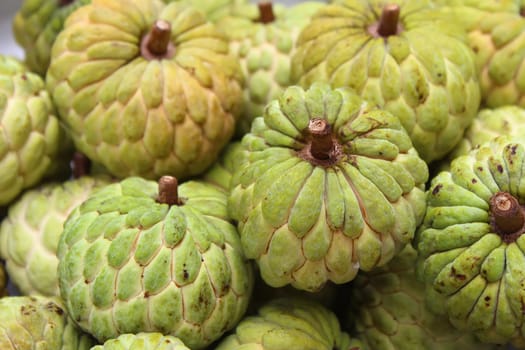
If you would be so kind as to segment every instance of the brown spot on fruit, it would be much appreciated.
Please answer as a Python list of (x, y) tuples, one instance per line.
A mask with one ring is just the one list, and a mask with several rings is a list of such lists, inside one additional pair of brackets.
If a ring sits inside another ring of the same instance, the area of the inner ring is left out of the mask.
[(442, 184), (437, 184), (439, 185), (436, 185), (432, 191), (432, 195), (436, 195), (438, 194), (440, 190), (443, 186)]

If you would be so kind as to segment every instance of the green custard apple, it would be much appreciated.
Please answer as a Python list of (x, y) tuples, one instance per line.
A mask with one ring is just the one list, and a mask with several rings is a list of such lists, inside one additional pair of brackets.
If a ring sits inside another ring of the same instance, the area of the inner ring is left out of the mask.
[(170, 174), (182, 180), (202, 173), (213, 163), (232, 136), (241, 110), (243, 80), (239, 62), (229, 53), (228, 39), (194, 7), (176, 2), (166, 5), (161, 0), (96, 0), (78, 9), (69, 16), (55, 42), (46, 81), (61, 117), (71, 134), (78, 150), (119, 178), (137, 176), (156, 180), (165, 174)]
[(204, 348), (236, 325), (246, 311), (253, 286), (252, 264), (245, 259), (235, 226), (230, 223), (227, 213), (227, 197), (224, 191), (204, 182), (188, 181), (178, 186), (176, 178), (164, 176), (157, 182), (137, 177), (131, 177), (107, 186), (93, 194), (71, 214), (64, 225), (58, 248), (59, 265), (58, 272), (61, 295), (72, 317), (81, 328), (102, 342), (126, 333), (155, 332), (178, 337), (190, 348), (195, 350)]
[(485, 350), (494, 349), (493, 345), (483, 344), (472, 335), (455, 329), (448, 321), (446, 317), (433, 314), (426, 306), (425, 293), (425, 286), (416, 280), (415, 267), (417, 252), (411, 245), (407, 245), (402, 252), (386, 265), (368, 272), (360, 273), (350, 286), (347, 299), (349, 302), (348, 315), (356, 330), (355, 334), (371, 349), (378, 350), (391, 350), (395, 349), (412, 350)]
[(473, 332), (484, 342), (503, 344), (510, 342), (520, 348), (525, 348), (525, 316), (523, 312), (525, 296), (525, 234), (525, 208), (525, 187), (522, 182), (522, 170), (525, 165), (525, 137), (497, 136), (465, 155), (457, 158), (451, 163), (450, 171), (443, 171), (433, 178), (428, 190), (426, 215), (416, 234), (414, 245), (418, 250), (417, 277), (426, 284), (430, 302), (430, 309), (437, 313), (446, 315), (454, 326), (463, 331)]
[(385, 1), (379, 0), (341, 0), (325, 6), (318, 11), (300, 33), (292, 60), (292, 82), (306, 87), (317, 81), (326, 82), (335, 87), (350, 87), (364, 98), (397, 116), (409, 134), (418, 153), (427, 163), (443, 158), (461, 139), (463, 133), (477, 113), (480, 103), (480, 88), (472, 50), (461, 40), (465, 35), (455, 23), (439, 16), (430, 2), (426, 0)]
[(5, 350), (90, 350), (96, 343), (93, 338), (77, 329), (58, 298), (38, 296), (8, 296), (0, 299), (0, 349)]
[(123, 334), (114, 339), (107, 340), (103, 345), (98, 345), (90, 349), (92, 350), (191, 350), (179, 339), (172, 336), (165, 336), (160, 333), (153, 333)]
[(280, 298), (268, 302), (259, 309), (257, 314), (244, 318), (237, 326), (234, 332), (219, 343), (215, 350), (242, 350), (246, 349), (269, 350), (360, 350), (364, 349), (360, 341), (356, 339), (351, 339), (349, 335), (341, 330), (339, 322), (334, 313), (320, 304), (313, 301), (299, 298)]
[(242, 150), (242, 146), (240, 141), (235, 141), (228, 144), (223, 151), (219, 158), (210, 169), (205, 172), (199, 179), (205, 182), (212, 184), (228, 193), (229, 193), (232, 176), (235, 171), (242, 163), (242, 157), (244, 153)]
[(72, 143), (56, 116), (56, 110), (46, 89), (43, 79), (35, 73), (31, 73), (25, 65), (16, 58), (0, 54), (0, 131), (0, 195), (0, 206), (4, 206), (10, 203), (26, 189), (35, 186), (48, 176), (62, 171), (67, 165), (66, 157), (72, 149)]
[(256, 19), (248, 16), (227, 16), (217, 21), (217, 25), (220, 29), (224, 30), (230, 39), (230, 50), (232, 54), (239, 58), (246, 83), (244, 91), (244, 101), (243, 112), (237, 127), (237, 134), (241, 136), (249, 132), (253, 119), (262, 115), (264, 107), (272, 100), (276, 98), (282, 93), (283, 89), (291, 85), (290, 68), (291, 59), (299, 32), (308, 22), (311, 16), (325, 4), (317, 1), (306, 1), (282, 10), (278, 8), (274, 11), (272, 2), (260, 1), (259, 6), (259, 15)]
[(90, 0), (24, 0), (13, 19), (13, 31), (14, 37), (18, 44), (24, 49), (25, 55), (25, 61), (30, 70), (43, 76), (45, 76), (49, 65), (51, 49), (57, 35), (63, 28), (64, 22), (68, 15), (76, 9), (90, 2)]
[(178, 2), (186, 3), (198, 9), (205, 14), (207, 19), (213, 22), (215, 22), (226, 16), (234, 15), (247, 16), (251, 18), (256, 18), (258, 13), (256, 8), (247, 0), (164, 0), (165, 3)]
[(313, 291), (320, 290), (328, 280), (340, 284), (353, 280), (359, 269), (367, 271), (386, 263), (410, 241), (425, 211), (424, 185), (428, 177), (428, 166), (418, 155), (398, 118), (384, 110), (378, 109), (347, 88), (332, 89), (328, 84), (316, 83), (306, 90), (298, 86), (287, 87), (279, 99), (271, 101), (263, 115), (255, 119), (251, 131), (242, 138), (244, 161), (233, 175), (229, 200), (229, 211), (232, 218), (238, 222), (238, 229), (246, 256), (257, 261), (263, 280), (273, 288), (290, 284), (298, 289)]
[(90, 176), (86, 174), (62, 183), (56, 182), (43, 184), (26, 192), (8, 208), (8, 216), (2, 222), (0, 226), (0, 258), (5, 260), (6, 268), (12, 282), (18, 289), (22, 295), (60, 296), (56, 269), (58, 265), (57, 250), (59, 238), (63, 230), (63, 225), (70, 213), (88, 197), (94, 191), (110, 183), (110, 178), (106, 176)]

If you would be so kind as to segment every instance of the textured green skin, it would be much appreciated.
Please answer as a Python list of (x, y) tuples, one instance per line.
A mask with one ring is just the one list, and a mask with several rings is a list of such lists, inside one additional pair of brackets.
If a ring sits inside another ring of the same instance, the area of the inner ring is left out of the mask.
[[(428, 169), (424, 161), (419, 158), (399, 120), (390, 113), (372, 107), (349, 89), (344, 88), (332, 90), (328, 85), (315, 83), (306, 91), (297, 86), (288, 87), (279, 99), (272, 101), (265, 110), (264, 116), (255, 119), (251, 132), (242, 138), (246, 161), (233, 175), (229, 207), (230, 216), (237, 221), (242, 244), (248, 258), (256, 259), (264, 281), (275, 288), (291, 283), (295, 288), (313, 291), (318, 290), (329, 280), (339, 284), (353, 280), (359, 269), (368, 270), (386, 263), (412, 238), (416, 227), (423, 217), (425, 209), (424, 184), (428, 177)], [(326, 118), (343, 148), (343, 156), (338, 162), (328, 167), (314, 165), (298, 156), (297, 152), (303, 149), (306, 143), (302, 135), (311, 118)]]
[(191, 349), (201, 349), (217, 339), (225, 332), (235, 326), (246, 310), (253, 285), (252, 265), (244, 258), (237, 232), (227, 216), (225, 193), (211, 185), (192, 181), (179, 185), (179, 195), (187, 201), (181, 206), (156, 203), (158, 183), (135, 177), (105, 187), (92, 196), (73, 212), (66, 222), (58, 247), (59, 264), (58, 271), (61, 294), (71, 315), (81, 327), (102, 342), (126, 333), (157, 332), (178, 337)]
[(247, 16), (251, 18), (257, 18), (258, 13), (257, 8), (252, 5), (249, 0), (162, 0), (166, 3), (178, 2), (190, 4), (205, 14), (207, 19), (213, 22), (217, 21), (226, 16), (235, 15)]
[(481, 344), (472, 334), (459, 331), (452, 326), (445, 317), (433, 314), (425, 307), (425, 285), (416, 280), (414, 265), (418, 254), (411, 245), (407, 245), (401, 253), (385, 266), (372, 271), (359, 274), (352, 284), (348, 298), (350, 302), (349, 315), (351, 319), (355, 321), (356, 335), (372, 349), (377, 350), (393, 350), (397, 349), (416, 350), (462, 350), (493, 349), (493, 345)]
[(76, 0), (71, 4), (64, 6), (59, 6), (59, 0), (24, 0), (20, 8), (13, 18), (13, 34), (17, 43), (21, 45), (25, 52), (25, 62), (31, 71), (44, 76), (49, 65), (51, 48), (59, 32), (62, 30), (65, 19), (75, 10), (79, 7), (89, 3), (92, 0)]
[(183, 344), (184, 343), (177, 338), (172, 336), (164, 336), (160, 333), (140, 333), (136, 334), (124, 334), (115, 339), (111, 339), (105, 342), (104, 345), (97, 345), (90, 350), (191, 350)]
[(205, 172), (200, 178), (203, 181), (211, 184), (229, 193), (231, 180), (234, 171), (239, 167), (242, 162), (242, 157), (244, 153), (242, 150), (242, 146), (240, 141), (235, 141), (230, 143), (229, 143), (221, 154), (219, 158), (210, 169)]
[(442, 20), (425, 0), (390, 1), (401, 4), (400, 22), (404, 30), (399, 34), (386, 38), (374, 38), (366, 29), (379, 18), (384, 1), (347, 0), (325, 6), (313, 16), (311, 21), (302, 31), (297, 41), (297, 49), (292, 58), (292, 82), (305, 87), (316, 81), (328, 82), (334, 87), (351, 87), (365, 98), (399, 117), (420, 156), (428, 162), (442, 158), (459, 142), (465, 129), (475, 116), (480, 104), (480, 94), (473, 54), (447, 19)]
[(347, 350), (351, 349), (358, 350), (363, 349), (360, 340), (350, 339), (349, 335), (341, 330), (339, 322), (333, 312), (317, 303), (299, 298), (280, 298), (269, 302), (260, 308), (257, 315), (249, 316), (243, 319), (235, 329), (235, 333), (225, 338), (215, 350), (242, 350), (246, 349), (255, 350)]
[(319, 2), (307, 1), (285, 9), (275, 6), (276, 17), (274, 21), (266, 24), (255, 21), (248, 17), (231, 16), (223, 18), (217, 22), (218, 27), (224, 30), (230, 39), (230, 52), (240, 59), (245, 81), (243, 112), (237, 126), (237, 135), (241, 136), (249, 132), (253, 119), (262, 115), (264, 108), (270, 101), (279, 97), (283, 90), (291, 84), (290, 65), (297, 38), (301, 29), (308, 23), (309, 19), (323, 4)]
[(88, 350), (97, 343), (91, 337), (77, 329), (72, 321), (68, 316), (58, 298), (51, 298), (39, 296), (0, 297), (0, 350)]
[(109, 178), (105, 177), (92, 178), (87, 176), (61, 183), (48, 183), (26, 192), (8, 208), (8, 215), (2, 222), (0, 229), (0, 258), (6, 261), (6, 268), (11, 280), (18, 288), (22, 295), (60, 296), (57, 273), (58, 259), (56, 255), (59, 237), (62, 232), (64, 222), (74, 208), (79, 205), (96, 189), (110, 183)]
[(435, 312), (446, 314), (453, 325), (461, 330), (474, 332), (482, 341), (500, 344), (511, 342), (521, 348), (525, 347), (525, 327), (523, 310), (525, 270), (525, 236), (519, 237), (515, 242), (505, 243), (489, 224), (489, 198), (498, 191), (508, 192), (521, 201), (525, 196), (525, 188), (522, 182), (522, 167), (525, 163), (525, 139), (500, 136), (469, 153), (454, 160), (449, 172), (441, 172), (432, 180), (427, 199), (427, 210), (423, 224), (418, 229), (414, 243), (419, 253), (416, 272), (419, 280), (424, 281), (428, 287), (429, 300), (435, 300), (428, 306)]
[[(213, 163), (232, 136), (242, 103), (242, 73), (238, 61), (228, 54), (228, 42), (225, 36), (197, 10), (179, 3), (165, 4), (156, 0), (138, 0), (131, 3), (114, 0), (96, 0), (82, 7), (69, 16), (53, 47), (51, 62), (46, 80), (60, 115), (71, 132), (77, 148), (95, 162), (100, 163), (115, 177), (139, 176), (150, 179), (156, 179), (165, 174), (171, 174), (180, 180), (203, 173)], [(158, 18), (171, 22), (172, 34), (171, 41), (175, 48), (175, 54), (171, 59), (147, 60), (140, 55), (140, 40)]]
[(55, 115), (56, 111), (46, 90), (42, 78), (36, 74), (29, 72), (25, 66), (14, 58), (6, 56), (0, 56), (0, 123), (2, 131), (0, 135), (0, 206), (9, 204), (25, 189), (36, 185), (48, 175), (66, 164), (63, 157), (71, 148), (72, 144)]

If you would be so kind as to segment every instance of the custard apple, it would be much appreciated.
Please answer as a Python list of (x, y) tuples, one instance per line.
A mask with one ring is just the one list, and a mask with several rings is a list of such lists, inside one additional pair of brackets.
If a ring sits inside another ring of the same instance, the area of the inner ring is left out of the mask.
[(65, 131), (55, 114), (55, 109), (41, 77), (29, 71), (26, 66), (14, 57), (0, 55), (0, 131), (0, 195), (0, 206), (8, 205), (25, 189), (37, 185), (46, 177), (63, 170), (68, 164), (64, 161), (72, 150), (72, 144)]
[(249, 0), (164, 0), (165, 3), (180, 2), (189, 4), (204, 13), (209, 21), (215, 22), (226, 16), (235, 15), (240, 15), (252, 18), (257, 18), (258, 13), (256, 8), (251, 4)]
[(349, 335), (341, 330), (339, 322), (334, 313), (320, 304), (309, 300), (298, 298), (280, 298), (271, 301), (261, 307), (256, 315), (246, 317), (237, 326), (234, 333), (221, 341), (215, 350), (240, 350), (247, 349), (270, 350), (363, 350), (361, 343), (358, 339), (351, 339)]
[(290, 7), (283, 11), (273, 11), (272, 2), (259, 2), (260, 17), (254, 19), (247, 16), (227, 16), (216, 22), (217, 26), (225, 31), (230, 39), (230, 52), (239, 58), (246, 83), (244, 91), (244, 99), (243, 112), (237, 126), (237, 134), (241, 136), (250, 131), (252, 120), (262, 115), (264, 107), (272, 100), (276, 98), (282, 93), (283, 89), (291, 85), (290, 74), (290, 63), (296, 40), (300, 31), (308, 22), (310, 18), (323, 4), (317, 1), (306, 1)]
[(397, 116), (411, 137), (414, 147), (427, 163), (443, 158), (460, 140), (464, 131), (475, 116), (480, 104), (480, 89), (473, 53), (461, 38), (465, 36), (458, 26), (439, 16), (429, 0), (390, 1), (386, 6), (383, 0), (340, 0), (321, 8), (301, 32), (297, 41), (297, 47), (292, 59), (292, 82), (307, 87), (316, 81), (327, 82), (333, 87), (351, 87), (364, 98)]
[(105, 187), (95, 193), (73, 211), (65, 223), (58, 247), (58, 272), (61, 295), (72, 317), (80, 327), (102, 342), (126, 333), (155, 332), (178, 337), (191, 349), (201, 349), (218, 339), (221, 335), (236, 325), (246, 311), (253, 285), (252, 264), (244, 258), (236, 228), (229, 221), (226, 208), (227, 198), (225, 192), (209, 184), (190, 180), (178, 186), (175, 177), (163, 176), (158, 182), (131, 177)]
[(8, 208), (8, 217), (3, 220), (0, 229), (0, 257), (6, 261), (6, 268), (12, 282), (18, 289), (22, 295), (60, 296), (57, 273), (58, 259), (56, 255), (59, 238), (62, 232), (64, 222), (73, 209), (80, 205), (94, 190), (110, 183), (110, 178), (101, 176), (97, 177), (84, 176), (77, 179), (72, 179), (63, 183), (47, 183), (26, 192)]
[(229, 193), (231, 180), (234, 172), (243, 162), (242, 158), (243, 154), (242, 147), (240, 141), (235, 141), (228, 144), (213, 166), (200, 177), (200, 180), (211, 184)]
[(0, 299), (0, 350), (88, 350), (96, 344), (93, 338), (77, 329), (72, 321), (68, 316), (59, 299), (54, 297), (32, 296), (8, 296)]
[(350, 287), (347, 299), (350, 303), (347, 312), (350, 320), (355, 324), (356, 334), (370, 349), (379, 350), (391, 350), (395, 349), (412, 350), (486, 350), (493, 349), (492, 345), (484, 344), (477, 340), (472, 334), (463, 332), (456, 329), (449, 323), (446, 317), (436, 315), (427, 309), (426, 305), (424, 285), (416, 280), (414, 265), (416, 261), (417, 253), (411, 245), (407, 245), (402, 252), (386, 265), (369, 272), (359, 274)]
[(353, 280), (359, 269), (366, 271), (386, 263), (410, 241), (425, 212), (424, 185), (428, 177), (428, 166), (418, 155), (398, 118), (388, 112), (374, 107), (347, 88), (332, 89), (327, 84), (315, 83), (307, 90), (294, 86), (288, 87), (279, 98), (270, 102), (262, 117), (255, 118), (251, 131), (243, 137), (242, 143), (245, 160), (233, 174), (229, 207), (230, 216), (238, 222), (238, 229), (246, 256), (257, 261), (264, 281), (272, 287), (280, 287), (289, 284), (301, 290), (318, 291), (328, 280), (340, 284)]
[(13, 34), (16, 41), (24, 49), (25, 55), (25, 61), (30, 70), (44, 77), (49, 65), (51, 49), (58, 33), (62, 30), (64, 22), (69, 14), (79, 7), (89, 3), (91, 0), (24, 0), (13, 19)]
[(443, 171), (432, 179), (427, 198), (427, 211), (423, 222), (416, 234), (414, 245), (418, 249), (417, 277), (427, 285), (431, 311), (446, 315), (454, 326), (463, 331), (473, 332), (484, 342), (499, 344), (510, 342), (521, 348), (525, 348), (525, 316), (523, 312), (525, 296), (525, 238), (522, 234), (525, 230), (525, 187), (522, 182), (522, 169), (525, 165), (525, 137), (499, 136), (451, 162), (450, 171)]
[(228, 40), (211, 22), (207, 22), (203, 14), (188, 5), (176, 2), (166, 5), (161, 0), (95, 0), (71, 13), (53, 46), (51, 61), (46, 80), (60, 115), (71, 133), (77, 149), (85, 154), (93, 161), (100, 164), (116, 177), (138, 176), (155, 180), (168, 173), (182, 180), (202, 173), (215, 161), (222, 149), (232, 137), (242, 104), (242, 74), (238, 60), (228, 54)]
[(160, 333), (139, 333), (135, 334), (123, 334), (114, 339), (107, 340), (103, 345), (98, 345), (90, 349), (93, 350), (190, 350), (178, 338), (171, 336), (165, 336)]

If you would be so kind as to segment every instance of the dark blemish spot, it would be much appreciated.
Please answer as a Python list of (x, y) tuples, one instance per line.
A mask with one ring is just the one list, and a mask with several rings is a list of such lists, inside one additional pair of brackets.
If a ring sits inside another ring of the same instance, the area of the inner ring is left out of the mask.
[(189, 275), (186, 269), (184, 269), (183, 272), (183, 277), (185, 280), (188, 279)]
[(483, 299), (488, 302), (488, 300), (489, 302), (491, 298), (490, 297), (490, 296), (487, 296)]
[(144, 294), (145, 299), (146, 298), (149, 298), (150, 295), (148, 291), (147, 290)]
[(474, 178), (470, 181), (474, 184), (478, 183), (476, 182), (478, 181)]
[(442, 184), (438, 184), (432, 191), (432, 195), (437, 195), (440, 190), (443, 186)]
[(27, 77), (24, 73), (21, 77), (22, 80), (27, 80)]
[(517, 145), (513, 145), (511, 148), (511, 154), (514, 155), (516, 154)]
[(481, 172), (482, 170), (483, 172), (483, 167), (479, 166), (478, 168), (477, 166), (477, 170)]
[(497, 169), (499, 173), (503, 173), (503, 169), (502, 165), (499, 164), (497, 167)]

